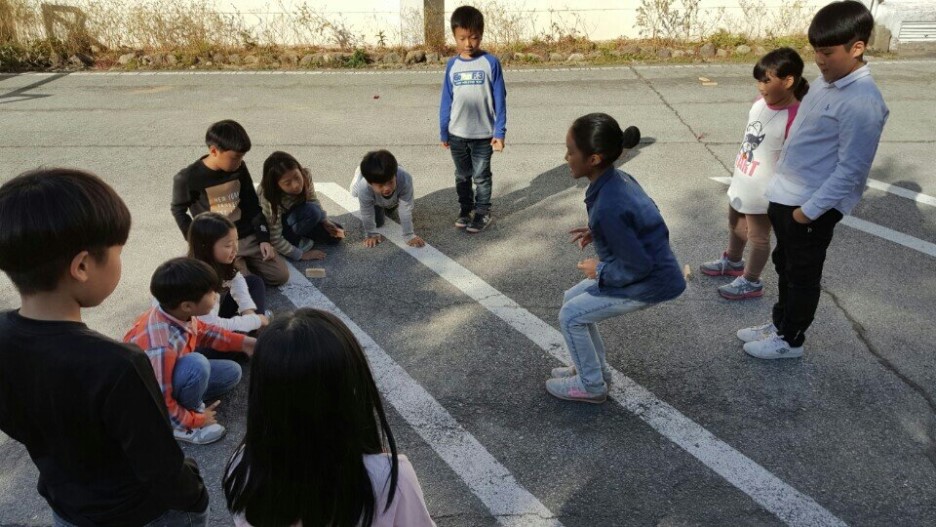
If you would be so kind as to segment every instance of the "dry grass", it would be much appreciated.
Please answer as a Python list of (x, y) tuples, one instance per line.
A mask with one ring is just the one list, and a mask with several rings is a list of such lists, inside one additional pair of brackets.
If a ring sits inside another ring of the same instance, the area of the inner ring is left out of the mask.
[[(61, 60), (78, 53), (94, 54), (100, 65), (112, 65), (122, 53), (173, 54), (175, 67), (206, 67), (213, 57), (250, 53), (264, 58), (258, 66), (274, 65), (287, 46), (299, 55), (329, 49), (364, 53), (365, 36), (339, 15), (327, 16), (308, 2), (286, 6), (282, 0), (270, 0), (264, 18), (235, 11), (219, 11), (211, 0), (55, 0), (71, 7), (44, 5), (43, 0), (0, 0), (0, 71), (56, 67)], [(723, 48), (734, 42), (798, 42), (811, 14), (804, 0), (791, 0), (778, 11), (769, 11), (762, 0), (741, 0), (741, 13), (733, 20), (722, 11), (701, 13), (698, 0), (642, 0), (636, 23), (646, 40), (641, 42), (641, 50), (664, 46), (688, 48), (709, 38)], [(486, 14), (485, 46), (496, 52), (526, 52), (548, 57), (550, 53), (586, 53), (592, 61), (621, 61), (619, 48), (632, 49), (634, 41), (623, 39), (609, 43), (593, 43), (589, 38), (589, 29), (581, 13), (565, 10), (538, 12), (505, 0), (482, 0), (470, 2)], [(423, 45), (421, 9), (409, 8), (402, 13), (399, 21), (375, 20), (377, 49), (402, 51)], [(339, 60), (330, 66), (361, 66), (362, 61)], [(126, 67), (157, 67), (135, 59)], [(627, 54), (628, 59), (651, 58), (653, 53)], [(729, 24), (734, 33), (716, 30)], [(443, 54), (453, 51), (450, 43)]]

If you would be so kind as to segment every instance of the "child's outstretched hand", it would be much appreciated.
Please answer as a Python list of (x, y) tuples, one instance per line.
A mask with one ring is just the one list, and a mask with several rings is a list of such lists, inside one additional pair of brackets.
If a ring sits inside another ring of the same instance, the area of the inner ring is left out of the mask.
[(259, 246), (261, 254), (263, 261), (269, 261), (274, 259), (276, 255), (275, 250), (269, 242), (261, 242)]
[(256, 338), (247, 336), (249, 337), (245, 337), (242, 348), (242, 351), (249, 357), (253, 356), (254, 349), (256, 342)]
[(593, 241), (591, 232), (588, 227), (583, 227), (570, 230), (568, 234), (571, 234), (570, 243), (576, 243), (582, 250)]
[(449, 142), (447, 141), (442, 141), (441, 144), (442, 147), (446, 149), (450, 148), (449, 147)]
[(382, 235), (377, 234), (375, 235), (366, 237), (364, 240), (365, 247), (371, 248), (375, 247), (381, 243), (384, 239)]
[(497, 152), (503, 151), (505, 145), (504, 140), (504, 139), (497, 138), (493, 138), (491, 141), (491, 147), (492, 145), (494, 151), (499, 151)]
[(261, 323), (261, 327), (265, 327), (265, 326), (269, 325), (270, 321), (269, 319), (266, 315), (260, 314), (258, 316)]
[(326, 256), (324, 252), (320, 250), (313, 249), (308, 251), (304, 252), (300, 259), (303, 261), (316, 260), (324, 260)]
[(216, 409), (220, 404), (220, 400), (219, 400), (206, 407), (202, 414), (206, 416), (205, 426), (215, 424), (217, 423), (216, 416)]
[(425, 246), (425, 242), (422, 238), (418, 236), (414, 236), (414, 237), (406, 242), (408, 246), (420, 248)]
[(594, 279), (597, 277), (597, 266), (599, 262), (596, 258), (591, 258), (579, 262), (576, 267), (581, 270), (585, 274), (587, 278)]

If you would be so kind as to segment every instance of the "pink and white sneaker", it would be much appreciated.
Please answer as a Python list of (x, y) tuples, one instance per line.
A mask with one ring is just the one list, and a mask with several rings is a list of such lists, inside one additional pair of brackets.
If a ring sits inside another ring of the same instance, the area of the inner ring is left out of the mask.
[(552, 378), (546, 381), (546, 391), (555, 397), (563, 400), (583, 402), (595, 404), (600, 404), (606, 401), (608, 392), (606, 387), (601, 393), (593, 393), (586, 390), (582, 384), (579, 375), (561, 378)]

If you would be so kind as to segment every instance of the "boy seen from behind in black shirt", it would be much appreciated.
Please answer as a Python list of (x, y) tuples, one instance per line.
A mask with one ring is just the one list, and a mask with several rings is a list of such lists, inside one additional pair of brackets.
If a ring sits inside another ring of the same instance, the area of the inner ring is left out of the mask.
[(24, 445), (39, 471), (38, 491), (52, 507), (54, 525), (63, 527), (147, 525), (206, 525), (208, 497), (195, 463), (186, 459), (173, 437), (165, 405), (147, 357), (139, 348), (117, 342), (91, 330), (82, 321), (82, 309), (97, 306), (113, 292), (121, 275), (121, 250), (127, 239), (131, 222), (129, 210), (114, 190), (96, 176), (77, 170), (55, 168), (26, 172), (0, 186), (0, 269), (10, 277), (21, 297), (21, 308), (0, 314), (0, 430)]

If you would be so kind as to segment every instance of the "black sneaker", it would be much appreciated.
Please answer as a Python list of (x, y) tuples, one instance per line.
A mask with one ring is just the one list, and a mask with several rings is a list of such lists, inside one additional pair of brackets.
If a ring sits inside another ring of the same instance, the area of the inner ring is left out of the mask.
[(480, 213), (475, 213), (472, 223), (465, 230), (470, 233), (476, 233), (480, 232), (489, 226), (493, 221), (490, 213)]
[(454, 224), (456, 228), (464, 228), (468, 227), (468, 225), (472, 223), (472, 219), (470, 213), (471, 212), (464, 212), (464, 211), (459, 214)]

